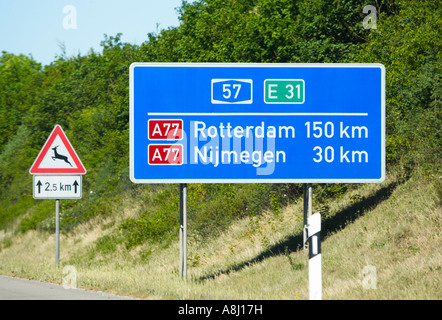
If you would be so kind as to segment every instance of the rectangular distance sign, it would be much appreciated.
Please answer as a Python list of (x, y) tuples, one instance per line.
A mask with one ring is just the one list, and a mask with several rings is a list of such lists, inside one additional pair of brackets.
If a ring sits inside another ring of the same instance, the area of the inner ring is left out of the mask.
[(33, 195), (34, 199), (82, 199), (82, 175), (34, 175), (33, 178)]
[(346, 182), (353, 183), (382, 182), (385, 177), (385, 67), (380, 64), (256, 64), (234, 63), (221, 64), (207, 63), (133, 63), (130, 67), (130, 178), (133, 183), (250, 183), (258, 182), (280, 183), (317, 183)]

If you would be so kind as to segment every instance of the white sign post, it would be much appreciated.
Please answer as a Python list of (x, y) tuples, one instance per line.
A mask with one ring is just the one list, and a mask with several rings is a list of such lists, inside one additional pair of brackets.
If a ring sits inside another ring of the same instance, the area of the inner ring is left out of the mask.
[(315, 213), (308, 218), (308, 230), (309, 252), (309, 300), (322, 300), (322, 266), (320, 238), (321, 224), (321, 219), (319, 213)]

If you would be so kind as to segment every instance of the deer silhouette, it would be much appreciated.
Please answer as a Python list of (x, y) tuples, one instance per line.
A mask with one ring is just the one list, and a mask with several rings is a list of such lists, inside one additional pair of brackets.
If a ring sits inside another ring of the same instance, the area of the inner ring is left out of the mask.
[(68, 161), (68, 157), (60, 154), (57, 152), (57, 148), (59, 147), (58, 145), (53, 148), (51, 148), (54, 152), (54, 157), (53, 155), (52, 160), (56, 161), (55, 160), (57, 159), (62, 160), (69, 164), (72, 168), (72, 164)]

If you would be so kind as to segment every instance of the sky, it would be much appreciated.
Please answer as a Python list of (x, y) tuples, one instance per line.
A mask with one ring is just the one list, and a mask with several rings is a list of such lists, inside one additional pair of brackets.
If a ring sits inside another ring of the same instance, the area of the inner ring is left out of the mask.
[[(45, 65), (49, 64), (62, 54), (64, 45), (66, 55), (70, 56), (79, 54), (86, 55), (92, 47), (95, 51), (101, 52), (100, 42), (104, 40), (104, 34), (114, 36), (118, 33), (123, 33), (121, 41), (136, 44), (140, 44), (148, 39), (146, 34), (179, 25), (177, 8), (181, 7), (181, 0), (0, 0), (0, 52), (5, 51), (9, 53), (31, 55), (36, 61)], [(190, 4), (196, 0), (187, 0)]]

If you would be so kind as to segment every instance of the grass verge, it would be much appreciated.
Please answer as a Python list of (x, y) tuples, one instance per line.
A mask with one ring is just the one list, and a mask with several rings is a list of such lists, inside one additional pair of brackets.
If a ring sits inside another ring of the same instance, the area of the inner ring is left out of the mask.
[[(43, 231), (31, 230), (25, 233), (0, 231), (0, 274), (58, 283), (63, 283), (63, 268), (69, 264), (75, 267), (78, 287), (147, 299), (308, 299), (308, 253), (302, 249), (302, 201), (298, 200), (276, 212), (269, 210), (258, 216), (249, 216), (238, 220), (221, 233), (202, 241), (189, 230), (188, 283), (179, 279), (179, 247), (174, 241), (147, 243), (131, 248), (127, 247), (117, 226), (126, 219), (134, 216), (134, 207), (123, 209), (116, 215), (105, 218), (97, 218), (80, 225), (70, 232), (61, 236), (60, 268), (55, 267), (55, 239), (53, 234)], [(322, 212), (323, 299), (442, 299), (442, 258), (440, 250), (442, 246), (441, 181), (436, 177), (402, 179), (390, 174), (382, 184), (368, 184), (355, 187), (339, 197), (315, 204), (314, 210)]]

